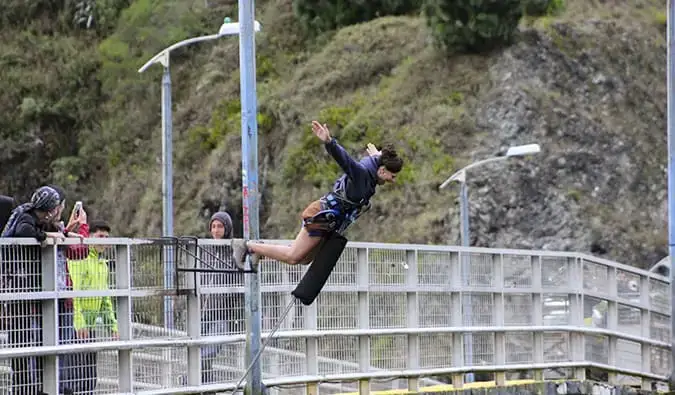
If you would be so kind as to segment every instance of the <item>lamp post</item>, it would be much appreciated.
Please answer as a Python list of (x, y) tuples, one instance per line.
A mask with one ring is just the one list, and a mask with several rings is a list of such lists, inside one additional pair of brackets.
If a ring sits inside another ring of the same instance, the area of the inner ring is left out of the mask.
[[(469, 222), (468, 197), (468, 189), (466, 183), (466, 172), (471, 169), (490, 163), (506, 160), (512, 157), (535, 154), (540, 152), (540, 146), (537, 144), (526, 144), (528, 145), (514, 146), (508, 149), (505, 155), (493, 157), (482, 160), (472, 163), (457, 171), (447, 179), (440, 185), (439, 189), (444, 189), (450, 182), (455, 181), (460, 183), (460, 219), (461, 225), (460, 229), (461, 243), (463, 247), (470, 247)], [(465, 277), (464, 285), (468, 287), (470, 284), (469, 279), (470, 263), (467, 256), (464, 252), (462, 255), (462, 271)], [(467, 296), (463, 298), (463, 315), (470, 320), (472, 316), (471, 296)], [(468, 358), (467, 363), (472, 364), (472, 339), (471, 335), (465, 335), (465, 346)], [(467, 382), (474, 382), (474, 377), (473, 372), (466, 375)]]
[[(170, 57), (171, 51), (196, 43), (214, 40), (231, 35), (238, 35), (240, 31), (240, 23), (231, 23), (229, 18), (225, 18), (224, 22), (217, 33), (209, 35), (191, 38), (176, 43), (162, 50), (143, 65), (137, 72), (142, 73), (154, 64), (158, 63), (162, 65), (164, 70), (162, 78), (162, 105), (161, 109), (162, 115), (162, 200), (163, 204), (162, 233), (163, 237), (173, 237), (173, 178), (172, 153), (173, 149), (172, 142), (172, 97), (171, 90)], [(165, 287), (170, 287), (174, 280), (174, 263), (170, 252), (165, 255)], [(173, 328), (172, 299), (168, 296), (165, 300), (164, 313), (165, 323), (168, 328)], [(260, 24), (255, 20), (255, 30), (260, 31)]]
[(675, 266), (675, 164), (673, 161), (675, 154), (675, 137), (673, 134), (673, 121), (675, 118), (675, 103), (673, 103), (675, 90), (675, 64), (672, 58), (675, 54), (673, 47), (675, 43), (675, 5), (672, 0), (668, 0), (667, 5), (667, 134), (668, 156), (668, 222), (669, 244), (669, 252), (671, 288), (671, 371), (669, 383), (671, 391), (675, 390), (675, 275), (675, 271), (671, 269)]
[[(257, 97), (255, 32), (257, 28), (255, 20), (255, 0), (238, 0), (239, 20), (241, 24), (239, 39), (241, 122), (242, 162), (242, 184), (243, 238), (247, 240), (258, 240), (260, 236), (259, 229), (258, 153)], [(261, 351), (261, 308), (260, 272), (246, 274), (245, 281), (245, 310), (247, 315), (246, 326), (247, 331), (246, 344), (246, 365), (251, 367), (246, 378), (246, 386), (243, 392), (248, 395), (262, 395), (267, 393), (262, 382), (262, 366), (259, 358)], [(251, 265), (250, 256), (247, 260), (249, 270)]]

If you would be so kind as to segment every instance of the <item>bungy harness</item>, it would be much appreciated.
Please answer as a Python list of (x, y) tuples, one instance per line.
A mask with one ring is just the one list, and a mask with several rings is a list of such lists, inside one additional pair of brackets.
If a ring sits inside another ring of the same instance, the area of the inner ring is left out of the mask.
[(335, 182), (333, 191), (326, 194), (320, 200), (322, 210), (312, 217), (305, 220), (305, 224), (324, 231), (331, 232), (335, 232), (342, 235), (353, 222), (364, 213), (370, 209), (372, 203), (367, 199), (362, 199), (358, 202), (351, 201), (347, 197), (346, 192), (347, 176), (345, 174)]

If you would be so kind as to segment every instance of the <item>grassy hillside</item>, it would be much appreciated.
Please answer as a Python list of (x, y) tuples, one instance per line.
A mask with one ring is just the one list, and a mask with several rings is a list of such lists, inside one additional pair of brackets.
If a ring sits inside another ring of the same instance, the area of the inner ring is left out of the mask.
[[(502, 151), (511, 145), (540, 142), (543, 153), (527, 160), (483, 169), (469, 174), (473, 245), (567, 249), (608, 256), (635, 265), (646, 266), (665, 254), (664, 224), (665, 178), (665, 2), (656, 0), (616, 1), (568, 0), (566, 10), (556, 17), (524, 18), (516, 45), (483, 56), (448, 55), (433, 47), (424, 19), (418, 16), (384, 17), (317, 36), (304, 33), (295, 21), (290, 0), (258, 1), (256, 17), (264, 27), (257, 37), (257, 54), (260, 185), (262, 203), (261, 234), (266, 238), (292, 237), (299, 227), (299, 211), (329, 188), (338, 170), (309, 131), (312, 118), (329, 124), (339, 140), (354, 153), (363, 153), (367, 142), (393, 141), (400, 147), (408, 163), (398, 185), (382, 187), (371, 211), (354, 226), (349, 236), (354, 240), (456, 244), (458, 236), (457, 188), (438, 192), (438, 185), (460, 166)], [(2, 147), (0, 184), (3, 192), (25, 197), (34, 186), (52, 179), (86, 202), (93, 216), (107, 218), (124, 235), (159, 235), (161, 227), (160, 66), (138, 75), (137, 68), (162, 48), (180, 39), (217, 30), (224, 16), (237, 17), (236, 3), (205, 8), (204, 0), (107, 0), (104, 15), (89, 29), (73, 25), (67, 6), (13, 25), (3, 22), (0, 32), (0, 128)], [(176, 234), (205, 234), (208, 215), (223, 206), (241, 221), (241, 176), (238, 41), (230, 37), (220, 41), (182, 49), (172, 54), (174, 117)]]

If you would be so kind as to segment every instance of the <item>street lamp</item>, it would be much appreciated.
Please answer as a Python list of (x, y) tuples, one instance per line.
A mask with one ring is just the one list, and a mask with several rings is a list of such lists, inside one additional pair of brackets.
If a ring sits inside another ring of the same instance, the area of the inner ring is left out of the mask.
[(471, 169), (490, 163), (505, 160), (515, 156), (522, 156), (540, 153), (540, 147), (537, 143), (524, 145), (511, 147), (507, 150), (506, 155), (489, 158), (470, 164), (459, 170), (447, 179), (440, 185), (439, 189), (444, 189), (450, 182), (455, 181), (460, 182), (460, 212), (461, 226), (460, 230), (461, 234), (461, 245), (465, 247), (469, 247), (469, 228), (468, 205), (468, 193), (466, 183), (466, 172)]
[[(172, 105), (170, 63), (170, 52), (179, 48), (196, 43), (214, 40), (227, 36), (240, 34), (240, 24), (230, 22), (230, 18), (225, 18), (218, 32), (214, 34), (186, 39), (164, 49), (154, 56), (139, 69), (138, 73), (143, 73), (152, 65), (158, 63), (162, 65), (164, 69), (162, 80), (162, 172), (163, 229), (161, 234), (165, 237), (173, 237), (173, 196), (172, 139)], [(169, 252), (165, 258), (165, 286), (169, 287), (173, 282), (174, 263)], [(171, 306), (172, 302), (169, 296), (165, 300), (165, 322), (169, 328), (173, 328), (173, 318)], [(260, 31), (261, 27), (259, 22), (255, 21), (254, 26), (255, 32)]]
[[(461, 245), (468, 248), (470, 243), (469, 232), (468, 189), (466, 183), (466, 172), (471, 169), (490, 163), (505, 160), (517, 156), (522, 156), (540, 153), (540, 146), (537, 144), (526, 144), (528, 145), (514, 146), (509, 148), (505, 155), (488, 158), (468, 165), (453, 174), (440, 185), (439, 189), (444, 189), (450, 182), (455, 181), (460, 183), (460, 217), (461, 225), (460, 229), (461, 239)], [(469, 286), (469, 261), (466, 254), (462, 253), (462, 270), (466, 277), (466, 286)], [(465, 336), (465, 346), (467, 350), (468, 359), (467, 363), (472, 364), (472, 342), (471, 335)], [(468, 296), (463, 299), (463, 308), (465, 316), (471, 317), (471, 297)], [(467, 382), (473, 382), (474, 378), (472, 372), (467, 375)]]

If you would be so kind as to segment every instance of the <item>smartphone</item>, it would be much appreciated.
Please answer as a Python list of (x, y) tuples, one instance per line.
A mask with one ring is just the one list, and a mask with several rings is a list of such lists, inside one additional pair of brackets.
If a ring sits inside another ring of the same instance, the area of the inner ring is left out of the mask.
[(74, 210), (75, 216), (76, 218), (80, 216), (79, 215), (83, 205), (82, 201), (78, 201), (75, 203)]

